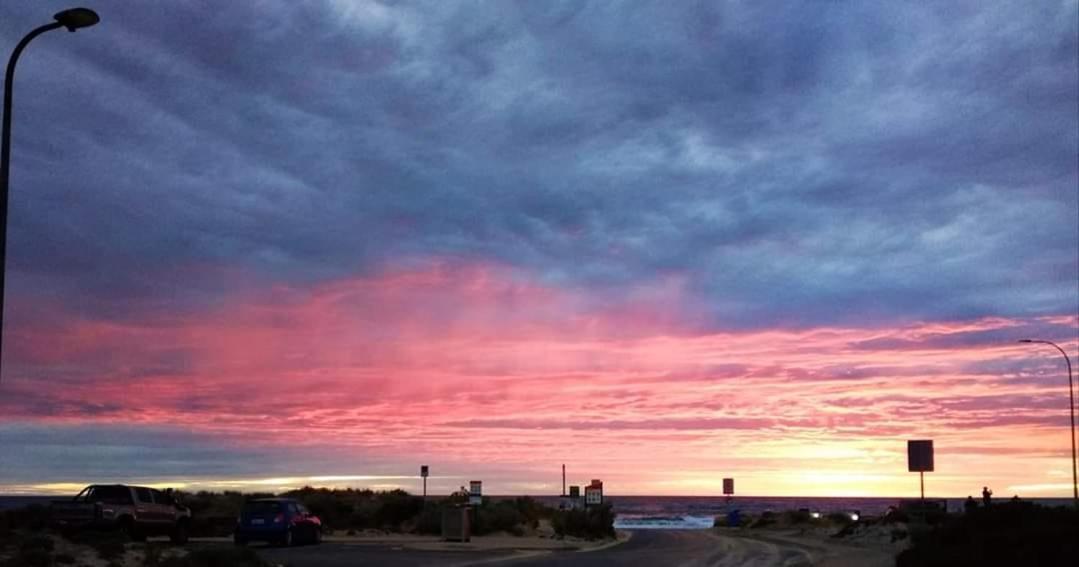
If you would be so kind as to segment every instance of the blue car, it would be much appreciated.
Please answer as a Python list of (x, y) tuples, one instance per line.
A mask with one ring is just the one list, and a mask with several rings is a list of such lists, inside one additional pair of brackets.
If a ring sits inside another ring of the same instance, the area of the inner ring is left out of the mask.
[(266, 498), (246, 501), (240, 514), (234, 534), (234, 542), (238, 545), (244, 545), (252, 541), (262, 541), (285, 546), (303, 543), (317, 544), (321, 542), (322, 534), (322, 525), (320, 519), (311, 513), (298, 501), (285, 498)]

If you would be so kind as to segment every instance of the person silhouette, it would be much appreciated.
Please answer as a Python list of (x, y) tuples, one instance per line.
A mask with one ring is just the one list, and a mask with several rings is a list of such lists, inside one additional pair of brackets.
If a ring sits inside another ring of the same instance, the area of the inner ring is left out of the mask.
[(988, 487), (983, 487), (982, 495), (983, 501), (985, 507), (989, 507), (991, 504), (992, 491), (987, 488)]
[(968, 495), (968, 497), (964, 503), (965, 512), (969, 513), (978, 508), (977, 503), (972, 496)]

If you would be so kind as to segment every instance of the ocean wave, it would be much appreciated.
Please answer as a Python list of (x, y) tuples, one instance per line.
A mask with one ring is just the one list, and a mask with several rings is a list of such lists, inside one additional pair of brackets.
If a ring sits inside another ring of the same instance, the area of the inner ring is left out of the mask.
[(617, 529), (708, 529), (713, 527), (715, 517), (709, 516), (626, 516), (618, 515), (613, 526)]

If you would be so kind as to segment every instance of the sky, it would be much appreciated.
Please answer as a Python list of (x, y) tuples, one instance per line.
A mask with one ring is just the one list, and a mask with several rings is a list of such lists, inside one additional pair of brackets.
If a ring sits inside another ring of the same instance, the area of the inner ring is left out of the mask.
[[(123, 481), (191, 489), (281, 490), (305, 485), (419, 489), (418, 467), (430, 465), (429, 491), (442, 494), (477, 478), (494, 494), (558, 494), (563, 462), (572, 485), (601, 477), (609, 494), (720, 494), (722, 477), (735, 477), (740, 495), (914, 496), (919, 479), (905, 467), (907, 439), (934, 439), (937, 469), (925, 479), (928, 495), (966, 496), (988, 485), (999, 495), (1070, 496), (1067, 377), (1062, 356), (1049, 346), (1016, 344), (1027, 337), (1054, 341), (1079, 356), (1079, 5), (1074, 1), (897, 3), (837, 2), (383, 2), (363, 0), (144, 3), (99, 0), (96, 28), (43, 34), (22, 54), (16, 79), (0, 412), (0, 493), (64, 493), (91, 482)], [(67, 3), (6, 1), (0, 9), (0, 54)]]

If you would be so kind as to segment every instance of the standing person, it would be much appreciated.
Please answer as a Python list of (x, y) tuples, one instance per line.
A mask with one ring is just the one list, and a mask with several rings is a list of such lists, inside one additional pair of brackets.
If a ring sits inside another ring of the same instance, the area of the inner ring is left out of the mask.
[(976, 502), (973, 497), (969, 495), (964, 504), (964, 508), (966, 513), (970, 513), (978, 507)]
[(983, 487), (982, 495), (983, 501), (985, 507), (989, 507), (991, 504), (992, 491), (987, 488), (988, 487)]

